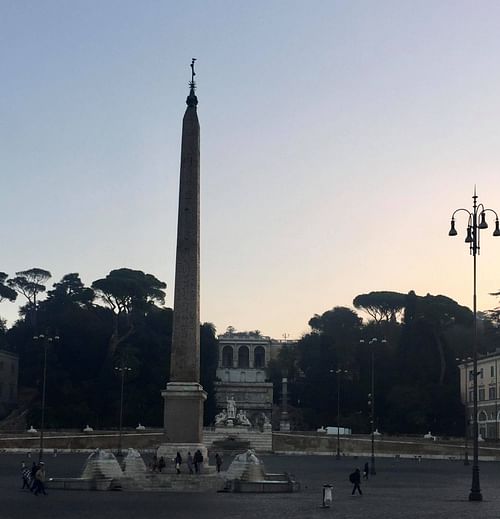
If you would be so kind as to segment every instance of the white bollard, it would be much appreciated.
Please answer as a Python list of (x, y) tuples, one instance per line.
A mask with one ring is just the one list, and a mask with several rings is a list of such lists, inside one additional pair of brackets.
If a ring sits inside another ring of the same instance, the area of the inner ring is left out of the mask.
[(323, 485), (322, 507), (325, 508), (329, 508), (333, 500), (333, 489), (332, 485), (328, 484)]

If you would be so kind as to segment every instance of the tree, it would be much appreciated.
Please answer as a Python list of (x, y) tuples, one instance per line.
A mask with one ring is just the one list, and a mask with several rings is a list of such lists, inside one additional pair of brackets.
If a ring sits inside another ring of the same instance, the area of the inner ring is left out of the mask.
[(445, 379), (447, 362), (446, 347), (446, 333), (452, 326), (461, 325), (466, 325), (470, 326), (472, 324), (473, 314), (469, 308), (460, 305), (452, 299), (442, 295), (435, 296), (428, 294), (424, 297), (420, 297), (410, 293), (409, 297), (412, 302), (412, 313), (407, 312), (405, 318), (410, 326), (414, 322), (426, 327), (438, 354), (439, 362), (439, 377), (437, 383), (442, 386)]
[(37, 296), (41, 293), (45, 292), (46, 288), (44, 284), (51, 277), (51, 273), (46, 270), (38, 268), (32, 268), (27, 270), (16, 272), (16, 277), (12, 278), (7, 281), (9, 287), (24, 296), (28, 302), (26, 306), (26, 315), (31, 315), (31, 325), (36, 328)]
[(359, 295), (352, 301), (355, 308), (364, 310), (366, 312), (378, 323), (384, 320), (396, 322), (400, 316), (402, 311), (405, 306), (406, 295), (397, 292), (387, 291), (377, 291)]
[(60, 282), (53, 284), (53, 290), (48, 291), (47, 298), (47, 302), (74, 303), (83, 306), (87, 306), (91, 304), (95, 297), (95, 293), (91, 288), (85, 287), (80, 278), (78, 273), (71, 273), (63, 276)]
[(100, 299), (114, 312), (114, 324), (112, 333), (109, 340), (108, 357), (112, 357), (120, 344), (129, 338), (134, 332), (138, 318), (144, 317), (155, 303), (163, 304), (165, 299), (165, 291), (166, 285), (151, 274), (146, 274), (142, 271), (122, 268), (110, 272), (106, 277), (93, 282), (92, 287)]
[(8, 300), (12, 302), (16, 300), (17, 296), (17, 292), (9, 286), (4, 283), (9, 276), (5, 273), (0, 271), (0, 302), (4, 300)]
[(213, 422), (216, 412), (215, 390), (214, 385), (218, 363), (218, 343), (215, 326), (211, 323), (203, 323), (200, 328), (200, 382), (204, 389), (208, 395), (204, 405), (204, 422), (206, 426)]
[[(349, 377), (344, 377), (343, 382), (344, 389), (348, 388), (342, 408), (343, 414), (354, 414), (357, 405), (357, 393), (354, 389), (353, 381), (359, 377), (359, 371), (356, 362), (356, 353), (359, 343), (362, 320), (353, 310), (345, 307), (336, 307), (320, 315), (316, 314), (310, 320), (311, 333), (304, 335), (298, 342), (296, 348), (278, 358), (270, 367), (269, 374), (276, 386), (280, 384), (280, 372), (288, 372), (291, 397), (303, 407), (305, 421), (315, 427), (328, 423), (334, 423), (337, 381), (336, 369), (349, 370)], [(295, 353), (297, 357), (296, 363), (293, 358)]]
[(336, 307), (325, 312), (321, 315), (315, 314), (309, 321), (309, 325), (314, 333), (316, 333), (323, 337), (324, 342), (331, 345), (331, 351), (334, 356), (331, 367), (341, 364), (344, 369), (348, 368), (352, 363), (355, 350), (359, 341), (362, 319), (352, 310), (346, 307)]

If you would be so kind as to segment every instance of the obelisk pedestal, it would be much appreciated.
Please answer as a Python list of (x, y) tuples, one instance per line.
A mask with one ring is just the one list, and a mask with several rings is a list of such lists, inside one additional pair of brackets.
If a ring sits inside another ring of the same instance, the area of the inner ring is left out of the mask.
[(178, 452), (182, 455), (183, 461), (187, 462), (188, 452), (193, 456), (198, 449), (203, 455), (205, 471), (208, 467), (208, 452), (203, 443), (203, 406), (207, 396), (201, 385), (197, 383), (179, 382), (169, 382), (166, 389), (161, 393), (164, 399), (164, 426), (166, 442), (160, 445), (157, 452), (158, 459), (161, 455), (166, 460), (173, 460)]

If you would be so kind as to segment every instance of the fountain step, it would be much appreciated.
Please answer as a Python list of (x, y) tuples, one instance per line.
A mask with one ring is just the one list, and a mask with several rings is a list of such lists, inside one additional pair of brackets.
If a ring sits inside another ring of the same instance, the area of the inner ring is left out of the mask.
[(161, 492), (201, 492), (216, 491), (222, 489), (224, 485), (223, 479), (215, 474), (200, 474), (196, 475), (184, 474), (165, 474), (148, 474), (144, 480), (138, 481), (123, 481), (123, 490), (131, 490)]

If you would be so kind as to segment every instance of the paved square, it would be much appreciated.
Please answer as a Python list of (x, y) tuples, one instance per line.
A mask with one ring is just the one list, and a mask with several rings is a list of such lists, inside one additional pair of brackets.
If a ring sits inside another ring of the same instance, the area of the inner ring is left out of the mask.
[[(329, 456), (282, 456), (272, 455), (263, 457), (268, 472), (292, 472), (302, 484), (302, 492), (294, 494), (194, 494), (115, 492), (49, 491), (49, 496), (36, 496), (21, 490), (20, 463), (24, 456), (0, 453), (0, 519), (25, 519), (29, 517), (64, 519), (134, 519), (167, 517), (178, 519), (204, 518), (213, 519), (283, 519), (287, 518), (298, 519), (333, 517), (346, 519), (362, 517), (372, 519), (405, 518), (491, 519), (500, 517), (500, 463), (480, 463), (481, 484), (484, 502), (470, 503), (467, 499), (471, 481), (471, 468), (458, 461), (431, 460), (418, 463), (414, 461), (385, 459), (378, 460), (377, 475), (362, 484), (363, 496), (352, 497), (348, 475), (356, 466), (361, 468), (366, 460), (348, 458), (338, 461)], [(80, 476), (86, 455), (67, 454), (46, 458), (48, 476)], [(330, 509), (320, 509), (323, 483), (331, 483), (334, 487), (334, 503)], [(226, 455), (225, 465), (230, 461)]]

